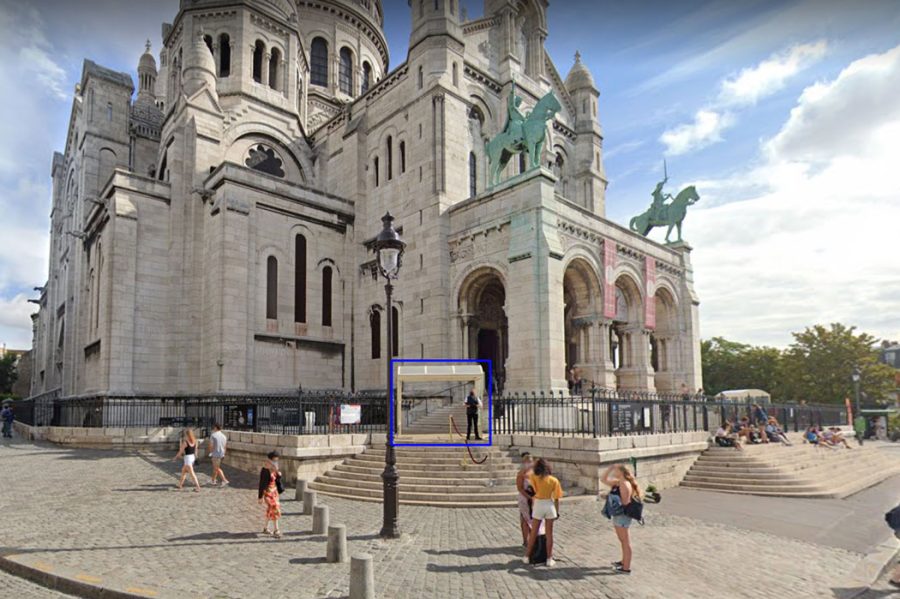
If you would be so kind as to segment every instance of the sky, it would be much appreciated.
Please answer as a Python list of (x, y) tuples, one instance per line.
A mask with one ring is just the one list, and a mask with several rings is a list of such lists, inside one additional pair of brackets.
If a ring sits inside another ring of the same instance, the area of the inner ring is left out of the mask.
[[(652, 189), (668, 167), (668, 193), (695, 184), (702, 200), (690, 209), (684, 225), (700, 302), (701, 335), (783, 347), (792, 341), (790, 333), (818, 323), (844, 322), (881, 338), (900, 339), (900, 69), (900, 2), (893, 0), (832, 1), (692, 0), (639, 2), (559, 0), (549, 2), (547, 50), (564, 77), (579, 50), (601, 91), (599, 116), (604, 133), (604, 163), (608, 179), (607, 218), (623, 224), (648, 206)], [(0, 0), (0, 80), (5, 83), (0, 105), (0, 343), (12, 348), (30, 348), (33, 287), (44, 284), (47, 274), (51, 157), (64, 146), (74, 84), (79, 80), (83, 57), (134, 76), (137, 62), (148, 37), (158, 52), (161, 23), (175, 18), (177, 0), (34, 0), (30, 2)], [(384, 0), (392, 69), (405, 60), (409, 31), (407, 0)], [(462, 1), (471, 19), (482, 15), (482, 1)], [(661, 241), (664, 233), (656, 231), (650, 237)]]

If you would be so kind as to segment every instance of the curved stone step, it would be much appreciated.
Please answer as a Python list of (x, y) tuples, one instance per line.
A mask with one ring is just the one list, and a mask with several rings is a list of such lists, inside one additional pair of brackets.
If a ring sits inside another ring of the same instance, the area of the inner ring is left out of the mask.
[[(410, 501), (452, 503), (466, 504), (472, 506), (483, 505), (487, 502), (508, 502), (507, 505), (514, 505), (516, 501), (516, 492), (488, 492), (475, 495), (469, 494), (435, 493), (429, 492), (416, 492), (406, 491), (400, 486), (399, 497), (401, 502)], [(322, 482), (318, 480), (308, 485), (312, 490), (338, 493), (355, 498), (362, 498), (366, 497), (382, 499), (382, 488), (374, 489), (351, 487), (331, 482)]]

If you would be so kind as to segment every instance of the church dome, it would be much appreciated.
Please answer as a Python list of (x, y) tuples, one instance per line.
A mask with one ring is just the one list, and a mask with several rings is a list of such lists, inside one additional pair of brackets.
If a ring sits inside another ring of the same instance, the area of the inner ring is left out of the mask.
[(149, 39), (146, 44), (146, 49), (139, 59), (138, 70), (146, 69), (155, 72), (157, 71), (157, 66), (156, 61), (150, 49), (151, 48)]
[(573, 92), (584, 88), (597, 89), (594, 80), (589, 70), (581, 60), (580, 52), (576, 52), (575, 59), (575, 63), (566, 77), (565, 84), (568, 91)]

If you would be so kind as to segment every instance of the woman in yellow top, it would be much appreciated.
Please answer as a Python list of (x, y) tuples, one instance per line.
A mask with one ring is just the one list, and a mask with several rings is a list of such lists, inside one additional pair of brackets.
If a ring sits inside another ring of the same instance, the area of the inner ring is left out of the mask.
[(563, 495), (561, 485), (558, 479), (552, 476), (550, 466), (545, 460), (539, 458), (535, 463), (529, 481), (535, 492), (532, 513), (532, 524), (526, 552), (522, 562), (528, 565), (542, 522), (546, 522), (546, 549), (547, 557), (546, 566), (551, 567), (556, 564), (552, 556), (553, 544), (553, 522), (559, 515), (559, 501)]

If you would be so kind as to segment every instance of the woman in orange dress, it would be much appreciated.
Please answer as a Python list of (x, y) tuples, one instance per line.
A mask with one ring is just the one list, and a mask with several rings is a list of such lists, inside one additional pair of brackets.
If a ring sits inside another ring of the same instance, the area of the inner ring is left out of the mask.
[[(263, 534), (272, 535), (279, 540), (282, 536), (279, 527), (279, 521), (282, 514), (279, 496), (284, 490), (282, 483), (282, 475), (278, 468), (280, 455), (277, 451), (273, 451), (268, 454), (266, 464), (261, 468), (258, 492), (258, 502), (261, 506), (265, 502), (266, 510), (266, 520)], [(269, 529), (269, 522), (273, 522), (273, 531)]]

